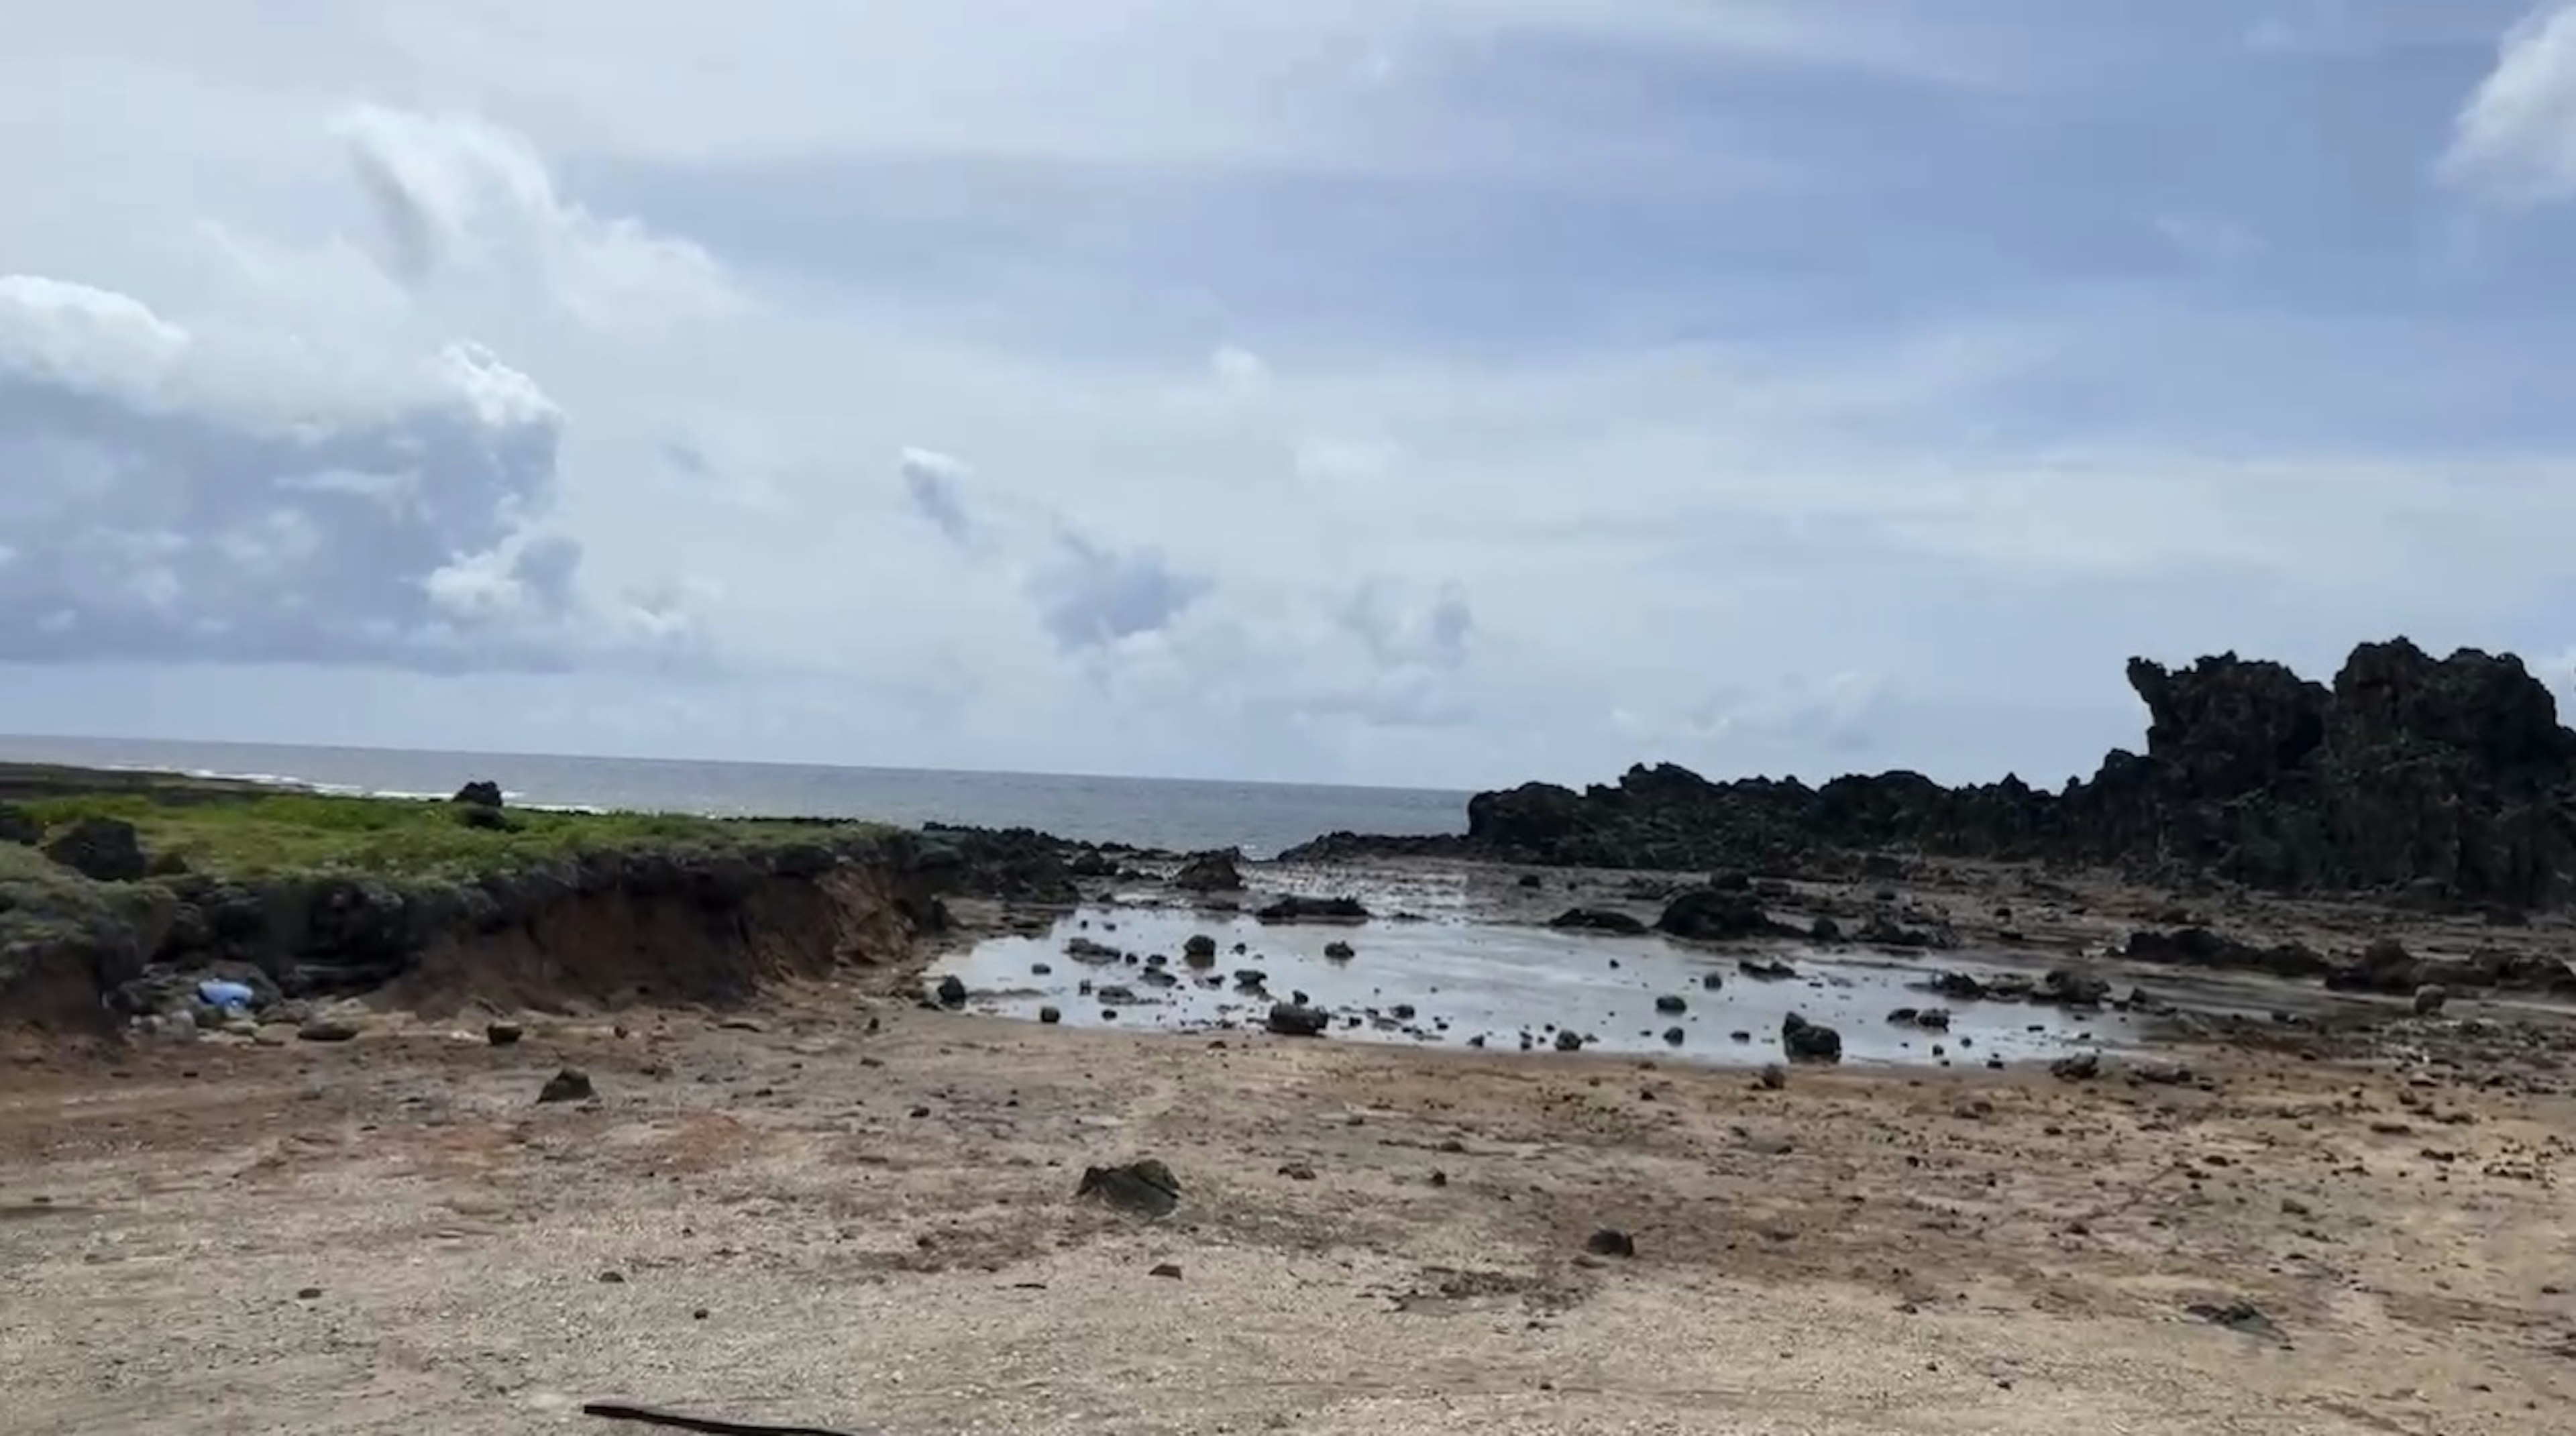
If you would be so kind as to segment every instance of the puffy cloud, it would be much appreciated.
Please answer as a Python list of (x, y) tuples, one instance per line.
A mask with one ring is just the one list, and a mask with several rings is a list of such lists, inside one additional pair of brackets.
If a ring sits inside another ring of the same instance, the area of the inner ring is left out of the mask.
[(558, 306), (581, 323), (633, 329), (732, 313), (744, 302), (732, 281), (701, 246), (653, 232), (634, 219), (603, 217), (562, 196), (537, 150), (523, 136), (468, 114), (425, 114), (360, 105), (336, 121), (374, 222), (375, 253), (389, 274), (418, 291), (448, 280), (497, 287), (507, 296)]
[(1068, 528), (1058, 533), (1055, 551), (1030, 581), (1030, 593), (1038, 605), (1047, 631), (1067, 651), (1101, 648), (1164, 629), (1211, 590), (1208, 578), (1176, 571), (1161, 552), (1149, 546), (1123, 550), (1101, 545)]
[(136, 298), (63, 281), (16, 275), (0, 279), (0, 516), (15, 559), (0, 569), (0, 658), (369, 659), (443, 667), (558, 663), (584, 642), (575, 583), (580, 545), (542, 527), (554, 494), (563, 415), (530, 378), (470, 344), (450, 346), (413, 370), (405, 393), (366, 405), (343, 393), (264, 393), (255, 408), (234, 397), (236, 354), (161, 318)]
[(2562, 200), (2576, 194), (2576, 5), (2560, 4), (2534, 11), (2509, 31), (2500, 44), (2495, 64), (2458, 113), (2442, 169), (2446, 177), (2508, 202), (2538, 203)]

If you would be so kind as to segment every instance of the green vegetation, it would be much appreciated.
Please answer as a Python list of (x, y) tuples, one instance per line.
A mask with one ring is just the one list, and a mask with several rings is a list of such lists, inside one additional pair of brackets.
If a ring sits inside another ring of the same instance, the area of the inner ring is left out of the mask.
[(281, 793), (191, 793), (181, 802), (166, 801), (168, 794), (130, 790), (33, 796), (17, 805), (53, 832), (84, 817), (114, 818), (135, 825), (145, 850), (157, 859), (176, 857), (194, 871), (230, 878), (329, 870), (358, 871), (405, 878), (458, 878), (550, 862), (584, 853), (674, 850), (711, 854), (844, 839), (876, 830), (863, 825), (781, 820), (723, 820), (668, 814), (570, 813), (511, 808), (497, 817), (448, 802)]

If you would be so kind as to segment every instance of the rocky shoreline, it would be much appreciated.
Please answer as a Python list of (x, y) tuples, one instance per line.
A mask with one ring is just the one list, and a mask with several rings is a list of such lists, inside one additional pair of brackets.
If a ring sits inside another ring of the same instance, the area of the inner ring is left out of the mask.
[(2268, 893), (2378, 895), (2434, 911), (2493, 909), (2499, 917), (2565, 906), (2576, 893), (2576, 735), (2559, 724), (2553, 697), (2516, 657), (2464, 649), (2438, 661), (2404, 639), (2358, 646), (2329, 685), (2303, 679), (2282, 665), (2221, 654), (2179, 670), (2133, 658), (2127, 677), (2149, 712), (2145, 754), (2113, 750), (2094, 776), (2050, 793), (2013, 778), (1951, 788), (1909, 771), (1839, 777), (1814, 788), (1795, 780), (1710, 781), (1672, 764), (1633, 768), (1617, 784), (1577, 790), (1540, 782), (1474, 796), (1464, 836), (1422, 838), (1333, 833), (1282, 855), (1289, 862), (1444, 857), (1571, 867), (1866, 874), (1869, 855), (1899, 853), (2114, 870), (2142, 883), (2235, 885)]

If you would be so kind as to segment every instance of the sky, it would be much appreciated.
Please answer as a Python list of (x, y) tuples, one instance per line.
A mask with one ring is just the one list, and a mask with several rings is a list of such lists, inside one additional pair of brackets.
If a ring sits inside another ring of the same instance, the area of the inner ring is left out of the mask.
[(2576, 285), (2576, 6), (2505, 0), (937, 0), (441, 0), (0, 0), (0, 619), (0, 731), (1475, 787), (1677, 761), (1720, 776), (1914, 768), (1944, 779), (2063, 781), (2144, 732), (2123, 662), (2236, 650), (2328, 677), (2354, 643), (2390, 637), (2521, 652), (2562, 694), (2576, 668)]

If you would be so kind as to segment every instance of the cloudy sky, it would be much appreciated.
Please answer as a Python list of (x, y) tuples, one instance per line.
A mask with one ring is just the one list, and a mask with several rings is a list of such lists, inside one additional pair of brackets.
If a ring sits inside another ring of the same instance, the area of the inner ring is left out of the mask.
[(2576, 9), (2516, 0), (1636, 0), (440, 0), (8, 0), (0, 70), (0, 491), (0, 730), (1449, 785), (1606, 776), (1642, 757), (1734, 773), (1892, 768), (2056, 782), (2143, 729), (2121, 662), (2234, 648), (2325, 673), (2359, 639), (2515, 649), (2563, 678), (2576, 643)]

